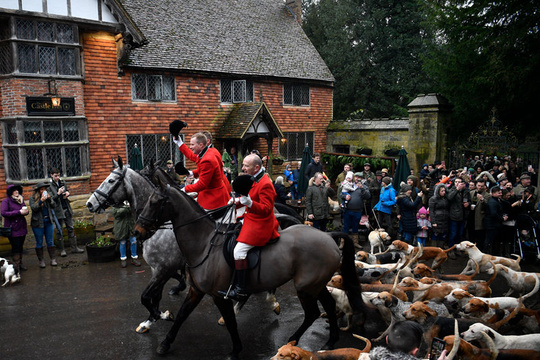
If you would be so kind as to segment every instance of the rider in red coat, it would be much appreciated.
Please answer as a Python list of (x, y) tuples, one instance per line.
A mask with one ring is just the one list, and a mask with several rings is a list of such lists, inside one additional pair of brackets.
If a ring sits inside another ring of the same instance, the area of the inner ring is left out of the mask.
[(224, 291), (220, 293), (236, 300), (238, 300), (248, 295), (245, 289), (245, 283), (246, 273), (248, 265), (247, 256), (248, 251), (255, 246), (263, 246), (271, 240), (279, 237), (278, 228), (278, 224), (273, 211), (276, 194), (272, 181), (265, 174), (261, 159), (256, 155), (251, 154), (245, 157), (243, 161), (242, 170), (246, 174), (254, 176), (255, 180), (253, 185), (250, 190), (248, 196), (241, 196), (238, 200), (239, 203), (246, 206), (247, 210), (244, 216), (244, 223), (237, 239), (238, 243), (234, 249), (235, 269), (235, 287), (228, 292)]
[(208, 149), (206, 137), (201, 133), (197, 133), (192, 136), (189, 149), (179, 137), (173, 141), (178, 145), (181, 152), (189, 159), (193, 161), (197, 164), (197, 168), (199, 180), (194, 184), (186, 185), (184, 188), (185, 192), (198, 192), (197, 202), (205, 209), (215, 209), (226, 205), (231, 197), (223, 180), (224, 176), (220, 166), (221, 158), (219, 163)]

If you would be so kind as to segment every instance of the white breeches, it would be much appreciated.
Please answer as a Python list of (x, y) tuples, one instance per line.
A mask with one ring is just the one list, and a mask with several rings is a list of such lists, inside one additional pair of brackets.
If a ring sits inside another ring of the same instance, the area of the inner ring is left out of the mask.
[(239, 242), (238, 242), (234, 250), (234, 259), (237, 260), (241, 260), (246, 259), (248, 251), (252, 248), (254, 247), (254, 246)]

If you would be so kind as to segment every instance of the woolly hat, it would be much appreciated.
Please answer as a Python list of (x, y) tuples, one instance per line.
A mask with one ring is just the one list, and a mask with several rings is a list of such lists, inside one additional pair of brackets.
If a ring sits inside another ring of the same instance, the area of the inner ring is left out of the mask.
[(173, 161), (172, 160), (168, 160), (167, 163), (168, 164), (173, 164)]
[(382, 180), (382, 182), (386, 184), (387, 185), (389, 185), (391, 183), (391, 179), (388, 177), (384, 177)]
[(404, 193), (410, 190), (412, 190), (412, 186), (409, 185), (405, 183), (402, 183), (400, 188), (400, 192), (403, 192)]
[(18, 190), (20, 196), (23, 192), (23, 189), (21, 185), (15, 184), (13, 184), (8, 186), (6, 192), (8, 196), (12, 196), (13, 192), (17, 190)]
[(531, 175), (529, 175), (526, 173), (525, 173), (521, 175), (519, 180), (528, 179), (532, 178), (529, 176)]
[(180, 132), (183, 128), (188, 126), (187, 123), (184, 122), (179, 120), (173, 120), (169, 125), (169, 130), (172, 135), (178, 138), (178, 136)]
[(233, 181), (232, 186), (233, 190), (241, 195), (247, 196), (255, 180), (253, 176), (249, 175), (239, 175), (241, 176), (237, 176), (235, 180)]
[(352, 171), (348, 171), (346, 174), (345, 178), (348, 179), (349, 177), (352, 181), (354, 175)]
[(426, 214), (427, 216), (427, 212), (426, 208), (422, 206), (419, 210), (418, 213), (419, 214)]
[(414, 175), (409, 175), (407, 178), (407, 180), (411, 179), (416, 182), (417, 181), (417, 177)]
[(382, 172), (379, 170), (377, 170), (375, 174), (377, 176), (382, 176)]
[(507, 178), (504, 173), (500, 173), (497, 177), (497, 179), (499, 182), (503, 180), (507, 179)]

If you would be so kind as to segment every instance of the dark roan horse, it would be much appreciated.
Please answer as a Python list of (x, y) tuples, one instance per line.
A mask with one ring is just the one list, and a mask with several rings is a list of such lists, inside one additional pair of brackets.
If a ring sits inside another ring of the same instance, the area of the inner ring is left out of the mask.
[[(183, 323), (202, 300), (205, 294), (209, 294), (223, 317), (233, 345), (229, 358), (236, 360), (243, 347), (238, 333), (232, 301), (219, 295), (218, 291), (228, 289), (232, 272), (223, 255), (224, 236), (220, 233), (224, 230), (197, 203), (181, 190), (170, 185), (167, 174), (159, 168), (154, 174), (154, 183), (158, 183), (160, 188), (151, 195), (136, 224), (136, 231), (140, 237), (145, 238), (167, 221), (171, 221), (178, 244), (186, 259), (190, 289), (169, 332), (157, 349), (158, 353), (165, 354), (169, 349)], [(305, 225), (295, 225), (281, 231), (279, 240), (262, 248), (258, 265), (247, 276), (248, 291), (256, 293), (275, 289), (292, 279), (305, 314), (303, 323), (289, 339), (298, 341), (303, 334), (320, 315), (317, 300), (321, 303), (328, 316), (330, 327), (330, 337), (324, 348), (332, 348), (339, 338), (339, 330), (337, 324), (335, 302), (325, 286), (338, 268), (341, 260), (341, 273), (353, 309), (364, 312), (364, 304), (361, 297), (361, 292), (354, 266), (354, 247), (350, 238), (344, 234), (329, 234)], [(344, 238), (343, 254), (342, 258), (337, 244), (340, 238)]]

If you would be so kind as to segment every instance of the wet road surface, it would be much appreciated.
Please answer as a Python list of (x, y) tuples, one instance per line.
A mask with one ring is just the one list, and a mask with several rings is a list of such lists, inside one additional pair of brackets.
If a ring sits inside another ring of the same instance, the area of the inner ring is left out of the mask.
[[(46, 269), (39, 269), (35, 255), (30, 249), (24, 256), (24, 262), (30, 270), (22, 273), (22, 283), (0, 289), (0, 360), (19, 359), (164, 359), (155, 352), (158, 345), (164, 338), (172, 322), (158, 321), (147, 334), (135, 333), (136, 326), (148, 317), (147, 311), (140, 303), (140, 295), (150, 279), (151, 270), (144, 262), (140, 268), (129, 265), (126, 269), (121, 268), (119, 260), (100, 264), (87, 262), (86, 254), (70, 254), (64, 258), (58, 258), (59, 267), (50, 267), (48, 259)], [(287, 340), (302, 322), (303, 312), (295, 294), (293, 286), (290, 282), (277, 291), (277, 298), (281, 305), (281, 315), (274, 314), (266, 303), (264, 294), (252, 296), (238, 317), (239, 331), (244, 347), (241, 359), (270, 359)], [(224, 359), (231, 349), (231, 342), (226, 328), (217, 324), (219, 314), (210, 297), (205, 297), (182, 327), (166, 358), (175, 359)], [(301, 339), (300, 347), (310, 350), (319, 350), (329, 337), (324, 319), (318, 319)], [(176, 314), (185, 295), (185, 291), (178, 296), (167, 295), (169, 288), (176, 284), (175, 279), (166, 284), (160, 309), (169, 310)], [(371, 338), (386, 328), (379, 318), (373, 317), (367, 320), (365, 333), (356, 327), (355, 332)], [(352, 337), (352, 332), (342, 333), (337, 347), (365, 347), (361, 341)], [(444, 264), (446, 274), (460, 272), (466, 261), (463, 256)], [(493, 286), (494, 296), (502, 293), (506, 288), (505, 280), (498, 276)], [(537, 267), (529, 266), (526, 271), (538, 271)], [(480, 279), (489, 278), (483, 274)]]

